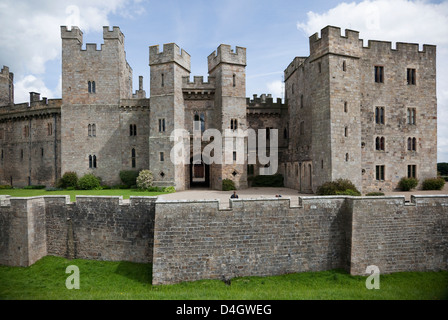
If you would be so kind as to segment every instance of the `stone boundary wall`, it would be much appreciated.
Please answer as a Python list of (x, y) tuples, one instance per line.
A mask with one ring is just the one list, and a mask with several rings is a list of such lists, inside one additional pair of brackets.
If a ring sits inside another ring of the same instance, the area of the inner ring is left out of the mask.
[(131, 197), (129, 201), (124, 201), (119, 197), (78, 196), (75, 202), (71, 203), (68, 196), (45, 196), (30, 198), (16, 198), (2, 197), (0, 201), (0, 264), (14, 266), (29, 266), (46, 255), (97, 260), (124, 261), (147, 263), (152, 261), (155, 206), (156, 197)]
[(382, 273), (405, 271), (423, 271), (448, 270), (448, 195), (438, 196), (414, 196), (409, 204), (403, 196), (381, 197), (309, 197), (299, 198), (299, 207), (291, 207), (288, 199), (232, 200), (230, 210), (219, 210), (217, 201), (156, 201), (156, 213), (153, 270), (153, 284), (165, 284), (204, 279), (226, 279), (243, 276), (264, 276), (307, 271), (321, 271), (342, 267), (353, 275), (364, 275), (368, 265), (377, 265)]
[(427, 271), (448, 270), (448, 195), (433, 196), (413, 196), (410, 203), (401, 196), (375, 197), (299, 197), (299, 206), (290, 206), (290, 199), (241, 199), (231, 200), (229, 209), (219, 209), (219, 200), (186, 201), (173, 201), (159, 200), (155, 197), (133, 197), (125, 201), (118, 197), (78, 196), (76, 202), (71, 203), (68, 196), (49, 196), (26, 198), (12, 198), (0, 195), (0, 265), (29, 266), (46, 255), (99, 260), (143, 262), (153, 262), (153, 285), (166, 284), (205, 279), (229, 279), (242, 276), (265, 276), (308, 271), (318, 271), (342, 268), (354, 275), (365, 275), (366, 266), (377, 265), (382, 273), (409, 271)]

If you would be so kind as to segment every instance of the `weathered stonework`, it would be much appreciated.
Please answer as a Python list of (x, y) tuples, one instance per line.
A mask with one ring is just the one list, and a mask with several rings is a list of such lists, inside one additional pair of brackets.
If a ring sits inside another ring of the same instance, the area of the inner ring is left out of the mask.
[[(284, 176), (285, 186), (296, 189), (303, 193), (313, 193), (323, 183), (340, 178), (350, 179), (364, 194), (373, 191), (390, 191), (396, 188), (399, 180), (408, 175), (408, 166), (413, 166), (415, 176), (421, 181), (436, 176), (437, 143), (436, 46), (425, 45), (421, 52), (416, 44), (397, 43), (395, 50), (389, 42), (370, 41), (366, 48), (357, 31), (347, 30), (343, 36), (339, 28), (328, 26), (322, 30), (320, 39), (317, 34), (309, 37), (310, 51), (309, 57), (296, 57), (285, 70), (285, 104), (280, 98), (275, 102), (269, 94), (246, 99), (246, 48), (222, 44), (207, 57), (208, 79), (197, 76), (190, 78), (190, 55), (173, 43), (149, 47), (150, 84), (150, 99), (143, 88), (143, 76), (139, 77), (139, 89), (132, 93), (132, 70), (126, 60), (123, 34), (118, 27), (103, 27), (103, 45), (89, 44), (83, 49), (83, 34), (78, 27), (61, 27), (62, 49), (62, 100), (40, 100), (39, 93), (30, 93), (30, 104), (14, 105), (13, 76), (8, 67), (3, 67), (0, 74), (0, 183), (21, 186), (32, 184), (54, 185), (61, 174), (73, 170), (80, 176), (90, 172), (102, 178), (103, 183), (110, 185), (120, 184), (119, 171), (149, 169), (153, 172), (155, 186), (175, 186), (178, 191), (200, 186), (220, 190), (224, 179), (231, 179), (239, 190), (248, 186), (248, 174), (257, 175), (262, 166), (258, 160), (255, 164), (231, 162), (206, 164), (207, 160), (198, 156), (211, 141), (203, 141), (200, 150), (193, 150), (193, 121), (200, 121), (201, 131), (216, 129), (223, 133), (234, 125), (240, 130), (278, 129), (278, 172)], [(188, 130), (191, 146), (187, 153), (188, 163), (173, 163), (181, 156), (171, 151), (176, 142), (169, 138), (175, 129)], [(375, 67), (383, 67), (381, 81), (375, 82)], [(233, 150), (223, 149), (222, 158), (233, 159)], [(376, 123), (376, 108), (384, 110), (381, 123)], [(414, 72), (413, 81), (407, 82), (407, 70)], [(415, 114), (412, 124), (408, 119), (411, 108)], [(376, 141), (383, 138), (383, 146), (378, 150)], [(416, 143), (409, 151), (408, 138)], [(54, 133), (47, 135), (50, 122)], [(384, 169), (381, 175), (376, 174), (380, 165)], [(199, 163), (193, 165), (191, 160), (198, 157)], [(244, 144), (246, 151), (249, 143), (246, 137)], [(247, 151), (257, 154), (257, 148)]]
[(0, 197), (0, 264), (14, 266), (29, 266), (46, 255), (97, 260), (143, 262), (153, 264), (153, 285), (174, 283), (204, 279), (229, 279), (242, 276), (265, 276), (308, 271), (320, 271), (342, 268), (354, 275), (366, 275), (367, 266), (376, 265), (382, 274), (407, 271), (429, 271), (448, 270), (448, 195), (433, 196), (414, 196), (409, 204), (402, 196), (378, 197), (300, 197), (298, 206), (290, 206), (290, 199), (231, 199), (230, 209), (220, 209), (218, 200), (188, 201), (166, 201), (152, 197), (133, 197), (126, 202), (117, 197), (104, 197), (82, 196), (72, 204), (66, 196), (52, 196), (25, 198)]

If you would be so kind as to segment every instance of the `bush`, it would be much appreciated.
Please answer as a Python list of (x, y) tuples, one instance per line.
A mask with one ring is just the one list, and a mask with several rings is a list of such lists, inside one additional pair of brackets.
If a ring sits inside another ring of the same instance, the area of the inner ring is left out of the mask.
[(78, 180), (78, 188), (82, 190), (97, 190), (101, 189), (101, 179), (92, 174), (87, 174)]
[(222, 182), (222, 189), (223, 191), (227, 191), (236, 190), (236, 189), (235, 185), (233, 181), (229, 179), (224, 179)]
[(76, 173), (74, 172), (66, 172), (59, 180), (57, 184), (57, 187), (60, 188), (70, 188), (68, 187), (76, 188), (78, 183), (78, 177)]
[(276, 175), (260, 175), (256, 176), (253, 178), (251, 186), (254, 187), (284, 187), (284, 180), (283, 175), (279, 174), (274, 174)]
[(323, 185), (318, 188), (316, 193), (319, 195), (345, 195), (360, 196), (361, 194), (354, 184), (349, 180), (345, 179), (337, 179), (339, 180), (324, 183)]
[(439, 174), (443, 176), (448, 176), (448, 163), (438, 163), (437, 166), (437, 171), (441, 173)]
[(131, 170), (128, 170), (124, 171), (120, 171), (120, 175), (119, 173), (120, 178), (124, 185), (125, 185), (129, 188), (131, 188), (133, 186), (137, 185), (136, 181), (139, 175), (139, 172), (137, 171)]
[(369, 192), (371, 193), (367, 193), (366, 196), (382, 196), (386, 195), (382, 192)]
[(440, 178), (432, 178), (424, 180), (422, 184), (422, 189), (425, 190), (442, 190), (445, 184), (445, 180), (443, 178), (439, 177)]
[(31, 190), (40, 189), (44, 189), (47, 187), (44, 185), (29, 185), (31, 186), (26, 186), (22, 188), (25, 189), (29, 189), (27, 190), (33, 189)]
[(12, 186), (8, 185), (0, 185), (0, 189), (12, 189)]
[(350, 189), (347, 189), (343, 191), (336, 191), (336, 195), (340, 195), (357, 196), (361, 196), (361, 193), (359, 191)]
[(175, 188), (174, 186), (171, 186), (163, 188), (163, 192), (171, 193), (175, 193)]
[(441, 176), (441, 178), (448, 182), (448, 176)]
[(418, 180), (414, 178), (407, 178), (403, 177), (399, 182), (398, 187), (400, 190), (405, 191), (410, 191), (410, 190), (415, 188), (418, 184)]
[(152, 188), (153, 180), (153, 175), (151, 171), (149, 170), (141, 170), (136, 180), (136, 184), (139, 189), (144, 190), (148, 190), (151, 186)]

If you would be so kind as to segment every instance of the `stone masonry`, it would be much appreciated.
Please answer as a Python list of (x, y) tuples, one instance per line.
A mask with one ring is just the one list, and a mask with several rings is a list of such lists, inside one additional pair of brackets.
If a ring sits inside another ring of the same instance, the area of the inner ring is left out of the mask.
[[(247, 188), (249, 177), (260, 174), (261, 163), (249, 164), (245, 157), (243, 162), (208, 163), (209, 159), (201, 154), (211, 141), (203, 141), (199, 150), (193, 150), (194, 121), (198, 121), (201, 135), (208, 129), (218, 129), (222, 134), (227, 130), (278, 130), (278, 172), (284, 176), (285, 186), (296, 189), (303, 193), (313, 193), (323, 183), (340, 178), (350, 179), (364, 194), (373, 191), (392, 191), (402, 177), (415, 177), (422, 181), (436, 176), (437, 146), (436, 47), (425, 44), (420, 52), (417, 44), (397, 43), (394, 50), (390, 42), (372, 41), (365, 47), (357, 31), (347, 30), (342, 36), (340, 28), (329, 26), (309, 38), (310, 56), (296, 57), (285, 70), (285, 102), (268, 94), (246, 98), (246, 48), (222, 44), (207, 57), (208, 79), (198, 76), (190, 77), (190, 55), (174, 43), (149, 46), (150, 88), (149, 99), (143, 89), (143, 77), (139, 76), (139, 89), (132, 93), (132, 69), (126, 60), (125, 37), (119, 27), (103, 27), (103, 44), (86, 44), (83, 50), (83, 33), (79, 28), (62, 26), (62, 99), (54, 100), (40, 99), (39, 93), (30, 93), (30, 104), (14, 104), (13, 75), (5, 65), (0, 72), (0, 184), (19, 186), (38, 184), (53, 185), (66, 171), (74, 171), (80, 176), (89, 173), (97, 174), (107, 186), (120, 184), (119, 171), (151, 169), (156, 186), (174, 186), (178, 190), (202, 187), (221, 190), (223, 178), (232, 180), (238, 189)], [(175, 129), (186, 130), (191, 144), (186, 156), (187, 163), (174, 162), (182, 156), (171, 151), (176, 142), (169, 137)], [(235, 149), (222, 153), (223, 159), (236, 159)], [(257, 149), (248, 150), (248, 139), (244, 138), (244, 150), (257, 154)], [(227, 146), (225, 138), (212, 144)]]

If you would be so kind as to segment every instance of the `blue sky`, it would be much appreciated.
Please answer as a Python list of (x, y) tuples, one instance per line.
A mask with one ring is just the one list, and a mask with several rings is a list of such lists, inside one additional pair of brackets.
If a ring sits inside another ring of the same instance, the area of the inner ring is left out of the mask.
[(84, 33), (84, 43), (102, 43), (102, 27), (107, 25), (120, 27), (125, 36), (125, 47), (128, 62), (133, 69), (134, 89), (138, 89), (138, 75), (144, 75), (144, 88), (149, 96), (149, 85), (148, 46), (175, 42), (191, 55), (191, 76), (198, 75), (207, 77), (207, 58), (221, 43), (247, 48), (247, 85), (246, 96), (250, 97), (254, 94), (270, 93), (275, 97), (282, 97), (282, 73), (295, 56), (305, 56), (309, 54), (308, 37), (328, 24), (360, 31), (360, 37), (365, 40), (372, 39), (437, 45), (438, 99), (438, 161), (448, 162), (448, 64), (448, 1), (373, 0), (357, 1), (344, 1), (316, 0), (312, 1), (282, 0), (275, 1), (259, 0), (184, 1), (128, 0), (39, 0), (0, 0), (0, 65), (7, 65), (15, 75), (15, 103), (28, 101), (29, 91), (36, 91), (49, 98), (60, 98), (61, 50), (60, 25), (78, 25)]

